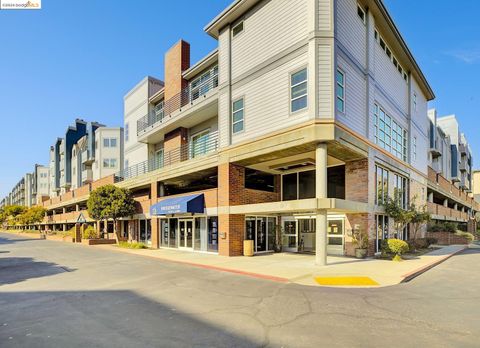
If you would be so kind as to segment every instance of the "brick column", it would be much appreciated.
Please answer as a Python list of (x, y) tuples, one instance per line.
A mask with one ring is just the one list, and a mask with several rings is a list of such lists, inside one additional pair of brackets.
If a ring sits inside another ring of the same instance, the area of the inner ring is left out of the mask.
[[(151, 247), (155, 249), (159, 249), (159, 220), (157, 216), (151, 216), (151, 243), (152, 243)], [(157, 203), (158, 199), (158, 185), (157, 181), (151, 183), (151, 205), (153, 205)]]
[(244, 198), (244, 179), (245, 171), (243, 167), (236, 166), (229, 163), (218, 166), (218, 205), (221, 212), (219, 215), (219, 254), (226, 256), (234, 256), (243, 255), (243, 243), (245, 231), (245, 216), (229, 214), (228, 212), (231, 205), (236, 205), (243, 204)]

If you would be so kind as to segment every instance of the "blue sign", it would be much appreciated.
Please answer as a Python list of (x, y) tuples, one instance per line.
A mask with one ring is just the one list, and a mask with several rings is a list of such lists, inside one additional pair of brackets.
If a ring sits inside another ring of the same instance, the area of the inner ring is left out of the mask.
[(154, 216), (161, 215), (165, 215), (187, 213), (204, 213), (204, 194), (195, 194), (197, 195), (192, 195), (173, 198), (168, 198), (160, 202), (155, 204), (150, 207), (150, 215)]

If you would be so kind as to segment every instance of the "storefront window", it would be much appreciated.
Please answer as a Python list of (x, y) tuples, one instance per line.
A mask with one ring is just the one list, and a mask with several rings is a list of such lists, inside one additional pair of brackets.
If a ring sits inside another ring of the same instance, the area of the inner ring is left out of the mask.
[(267, 227), (266, 218), (257, 218), (256, 243), (256, 248), (257, 252), (267, 251)]
[(388, 235), (389, 223), (388, 216), (382, 215), (377, 215), (376, 218), (377, 243), (376, 250), (377, 252), (381, 251), (381, 244), (382, 240), (387, 239), (388, 239)]
[(211, 252), (218, 252), (218, 217), (214, 216), (216, 217), (209, 217), (208, 220), (208, 246), (207, 250)]
[(245, 240), (254, 240), (254, 251), (259, 252), (272, 251), (274, 246), (275, 239), (276, 217), (258, 217), (252, 216), (250, 217), (246, 217), (245, 227)]
[(169, 242), (169, 247), (173, 248), (177, 248), (178, 247), (177, 242), (178, 223), (178, 219), (174, 218), (170, 219), (169, 220), (169, 231), (170, 235)]
[(274, 246), (276, 235), (276, 218), (272, 217), (269, 217), (268, 220), (268, 232), (267, 230), (268, 238), (268, 250), (274, 250)]
[(160, 229), (161, 241), (161, 245), (164, 247), (168, 247), (169, 245), (169, 229), (168, 220), (166, 219), (161, 219), (160, 222)]

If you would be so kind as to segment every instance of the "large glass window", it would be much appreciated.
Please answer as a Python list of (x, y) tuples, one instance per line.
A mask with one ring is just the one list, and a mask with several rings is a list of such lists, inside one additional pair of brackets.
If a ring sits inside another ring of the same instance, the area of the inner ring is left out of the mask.
[(388, 239), (389, 235), (388, 233), (389, 227), (389, 220), (388, 216), (384, 215), (376, 215), (376, 237), (377, 241), (376, 246), (376, 250), (378, 253), (381, 249), (381, 244), (382, 240), (387, 239)]
[(264, 191), (271, 192), (275, 192), (275, 176), (272, 174), (252, 169), (246, 167), (245, 172), (245, 188)]
[(289, 200), (306, 199), (315, 197), (315, 170), (311, 170), (309, 171), (304, 171), (290, 174), (286, 174), (282, 176), (282, 198), (284, 201)]
[(307, 81), (307, 69), (305, 68), (291, 75), (291, 111), (294, 112), (298, 111), (307, 107), (307, 92), (308, 88)]
[(388, 184), (389, 172), (385, 169), (379, 166), (376, 166), (376, 191), (375, 189), (376, 195), (376, 204), (379, 205), (386, 203), (388, 198)]
[(316, 171), (312, 170), (310, 171), (306, 171), (298, 173), (299, 190), (298, 199), (302, 199), (313, 198), (315, 197), (315, 172)]
[(284, 201), (291, 200), (296, 200), (297, 198), (297, 173), (293, 173), (291, 174), (286, 174), (282, 176), (282, 196)]
[(399, 202), (398, 202), (402, 208), (406, 209), (406, 208), (408, 204), (408, 183), (406, 178), (397, 174), (394, 174), (394, 189), (397, 194)]
[(208, 220), (208, 244), (207, 251), (214, 252), (218, 252), (218, 217), (214, 216), (215, 217), (209, 217)]
[(375, 142), (383, 148), (394, 155), (405, 162), (407, 159), (407, 132), (381, 108), (376, 103), (374, 106), (374, 130)]
[(169, 220), (169, 247), (173, 248), (177, 248), (178, 246), (177, 242), (178, 224), (178, 219), (174, 218), (170, 219)]
[(272, 251), (274, 246), (275, 240), (276, 219), (277, 218), (273, 217), (247, 216), (245, 220), (245, 240), (254, 240), (254, 252), (259, 252)]
[(244, 130), (244, 97), (233, 102), (232, 111), (232, 132), (233, 134), (238, 133)]

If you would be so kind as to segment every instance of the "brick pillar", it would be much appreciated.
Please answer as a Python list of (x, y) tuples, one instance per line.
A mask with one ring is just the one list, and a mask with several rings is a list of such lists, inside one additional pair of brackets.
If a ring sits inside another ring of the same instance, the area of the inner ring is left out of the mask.
[(165, 71), (164, 75), (165, 83), (165, 98), (166, 104), (164, 108), (166, 117), (172, 112), (178, 109), (188, 101), (184, 98), (189, 97), (180, 95), (181, 91), (188, 86), (188, 82), (183, 78), (182, 73), (190, 67), (190, 44), (182, 40), (181, 40), (169, 49), (165, 55)]
[(243, 167), (236, 166), (232, 164), (227, 163), (218, 166), (218, 205), (221, 212), (219, 215), (219, 254), (226, 256), (237, 256), (243, 254), (243, 243), (245, 232), (245, 216), (229, 214), (228, 206), (243, 204), (244, 200), (244, 179), (245, 171)]
[(347, 162), (345, 166), (345, 199), (360, 202), (368, 203), (368, 192), (369, 182), (374, 182), (375, 179), (369, 180), (368, 165), (368, 158), (355, 161)]
[(164, 141), (164, 164), (168, 165), (182, 161), (188, 159), (188, 130), (185, 128), (178, 128), (173, 131), (165, 134)]
[[(159, 220), (157, 216), (151, 216), (151, 243), (152, 243), (151, 247), (155, 249), (159, 249)], [(156, 180), (155, 182), (151, 183), (151, 205), (157, 203), (158, 198), (158, 185)]]

